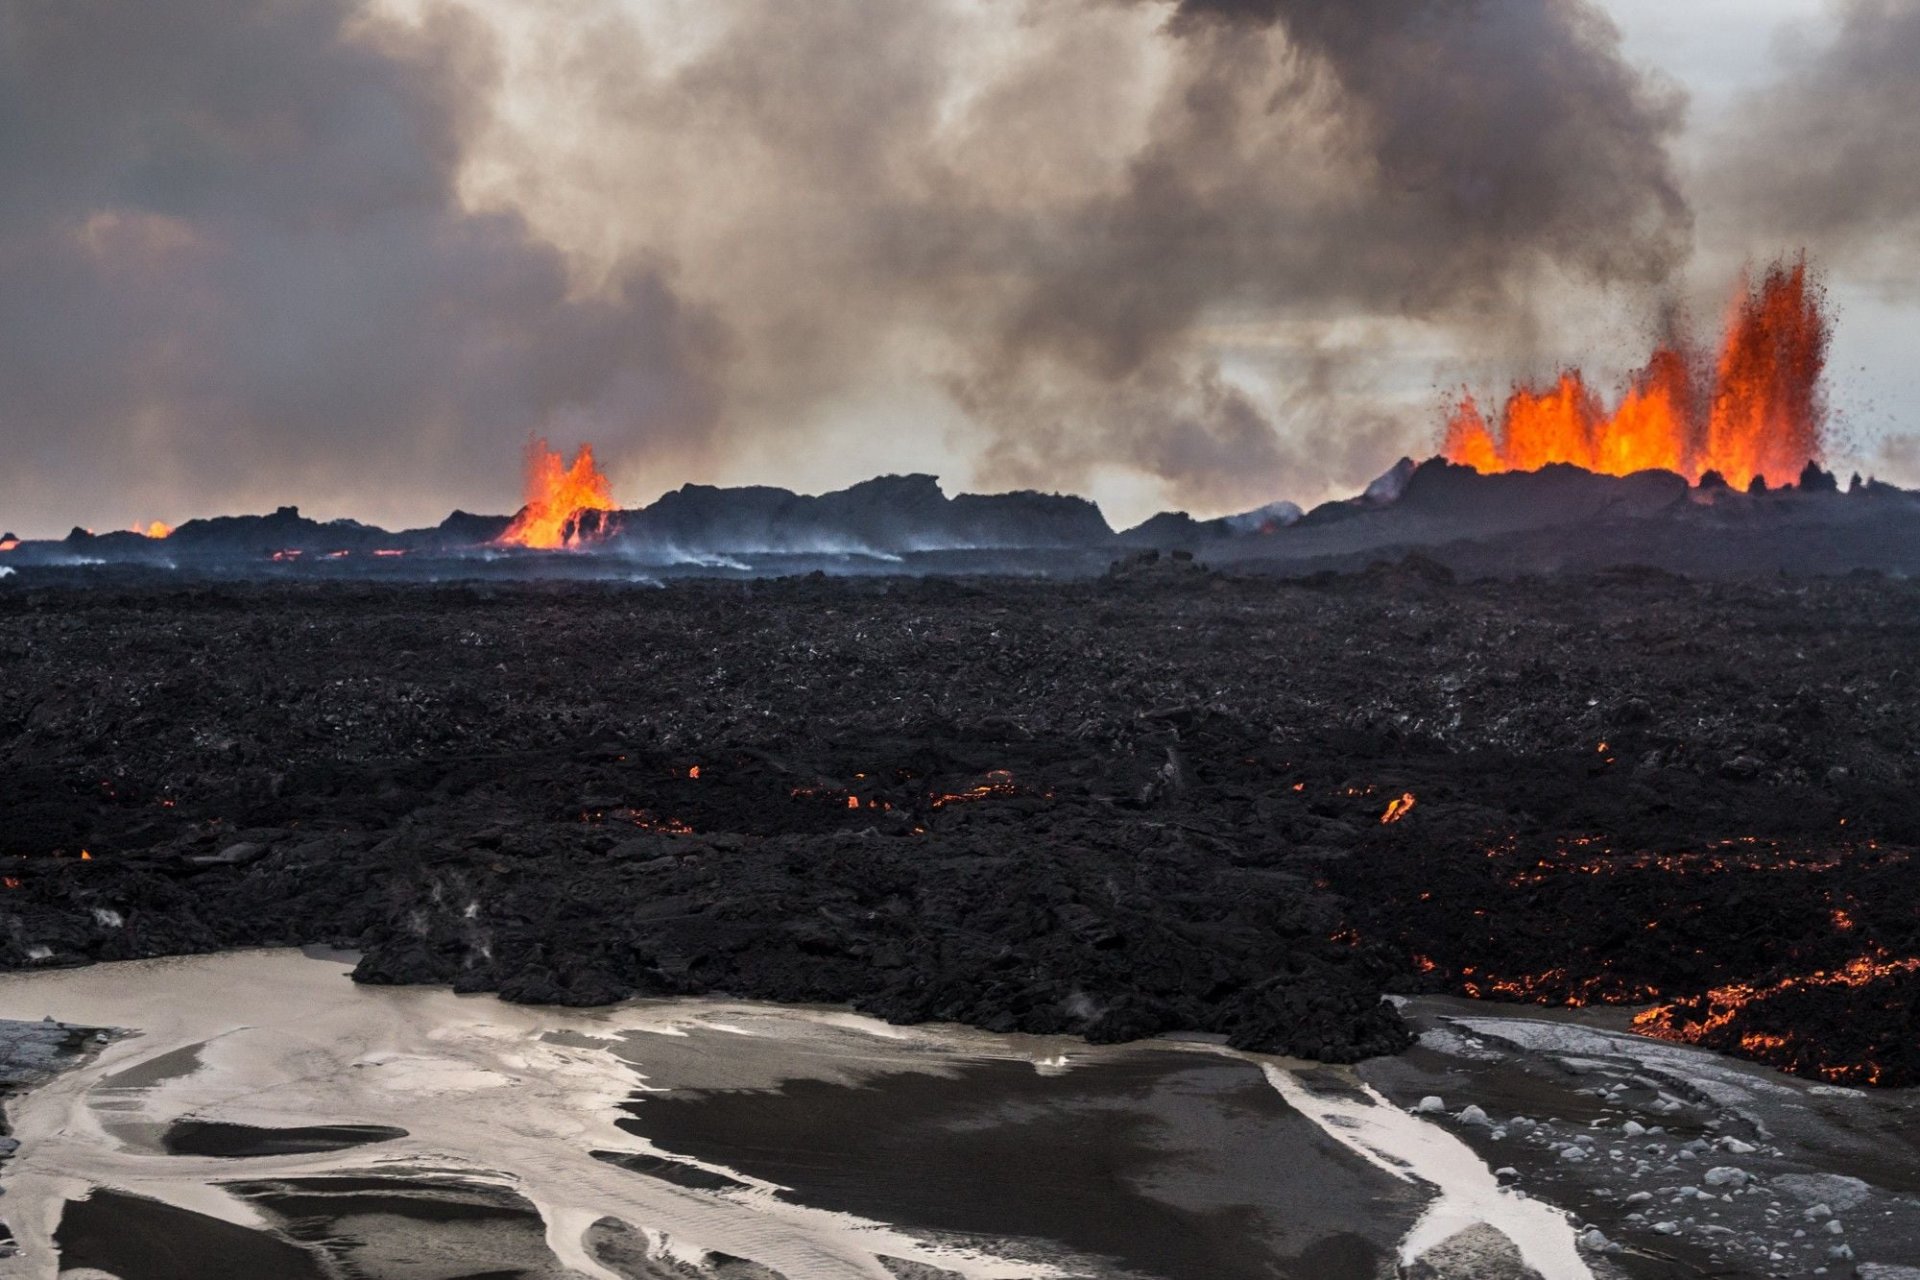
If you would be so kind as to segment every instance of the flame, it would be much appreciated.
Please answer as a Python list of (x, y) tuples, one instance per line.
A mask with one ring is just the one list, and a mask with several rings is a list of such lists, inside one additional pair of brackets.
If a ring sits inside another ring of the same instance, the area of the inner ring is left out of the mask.
[(1756, 287), (1745, 279), (1735, 297), (1719, 356), (1710, 370), (1680, 340), (1658, 347), (1610, 414), (1578, 370), (1566, 370), (1547, 388), (1516, 386), (1494, 425), (1466, 392), (1450, 414), (1441, 450), (1443, 457), (1486, 473), (1531, 470), (1553, 463), (1570, 463), (1602, 474), (1625, 475), (1643, 469), (1668, 469), (1696, 482), (1709, 469), (1741, 489), (1758, 476), (1774, 487), (1795, 483), (1807, 462), (1820, 459), (1824, 408), (1820, 386), (1830, 332), (1820, 296), (1803, 259), (1772, 264)]
[(1415, 806), (1416, 802), (1415, 796), (1409, 792), (1392, 801), (1382, 815), (1380, 821), (1382, 825), (1396, 823), (1407, 816)]
[(583, 540), (577, 523), (582, 511), (614, 510), (610, 481), (597, 469), (591, 445), (582, 445), (569, 464), (541, 438), (530, 442), (527, 454), (526, 504), (498, 540), (498, 544), (550, 550), (577, 547)]

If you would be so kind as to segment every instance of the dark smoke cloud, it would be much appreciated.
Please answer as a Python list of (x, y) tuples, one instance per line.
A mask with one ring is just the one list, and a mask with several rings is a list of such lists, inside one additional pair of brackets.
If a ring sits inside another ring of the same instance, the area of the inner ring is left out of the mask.
[(1914, 273), (1920, 266), (1920, 6), (1909, 0), (1847, 0), (1837, 8), (1837, 25), (1830, 38), (1788, 53), (1782, 80), (1743, 102), (1711, 176), (1711, 194), (1762, 253), (1780, 244), (1803, 245), (1834, 266), (1889, 290), (1915, 292)]
[(511, 506), (514, 460), (529, 430), (608, 425), (699, 434), (712, 420), (718, 329), (678, 299), (662, 275), (636, 265), (591, 300), (573, 297), (563, 259), (513, 215), (464, 212), (453, 188), (466, 145), (491, 95), (491, 43), (476, 22), (441, 12), (416, 31), (377, 24), (337, 0), (167, 0), (22, 0), (0, 8), (0, 352), (0, 505), (9, 523), (49, 529), (117, 507), (168, 519), (234, 501), (304, 501), (365, 514), (421, 488)]
[[(714, 0), (701, 10), (706, 36), (683, 49), (614, 0), (513, 0), (526, 22), (502, 36), (479, 9), (433, 8), (419, 28), (373, 21), (346, 0), (16, 1), (0, 13), (0, 514), (44, 526), (75, 507), (81, 479), (134, 498), (268, 494), (379, 515), (357, 492), (430, 488), (445, 504), (498, 493), (528, 430), (595, 439), (612, 459), (653, 458), (669, 482), (742, 454), (805, 450), (804, 426), (915, 385), (945, 396), (980, 483), (1076, 487), (1104, 467), (1154, 478), (1169, 499), (1216, 511), (1363, 481), (1431, 433), (1384, 406), (1372, 361), (1325, 337), (1338, 322), (1420, 323), (1482, 357), (1524, 344), (1538, 282), (1657, 285), (1685, 258), (1691, 226), (1667, 156), (1682, 104), (1624, 64), (1613, 27), (1588, 0), (1021, 0), (983, 8), (941, 0)], [(1006, 40), (976, 30), (1011, 13)]]
[[(1204, 503), (1280, 485), (1309, 459), (1345, 453), (1337, 421), (1266, 423), (1244, 396), (1221, 389), (1218, 367), (1193, 345), (1195, 327), (1223, 306), (1292, 314), (1386, 314), (1524, 330), (1531, 288), (1546, 264), (1595, 282), (1661, 282), (1686, 256), (1691, 221), (1666, 152), (1683, 103), (1624, 64), (1611, 22), (1582, 0), (1184, 0), (1165, 28), (1178, 45), (1176, 79), (1157, 108), (1150, 137), (1117, 192), (1080, 210), (1063, 256), (1033, 263), (1024, 299), (964, 386), (979, 414), (1000, 426), (1000, 456), (1029, 479), (1058, 471), (1067, 456), (1114, 451)], [(1115, 428), (1057, 438), (1034, 432), (1025, 388), (1056, 383), (1062, 365), (1105, 385), (1129, 385), (1131, 413)], [(1305, 447), (1286, 448), (1280, 435), (1290, 427)]]

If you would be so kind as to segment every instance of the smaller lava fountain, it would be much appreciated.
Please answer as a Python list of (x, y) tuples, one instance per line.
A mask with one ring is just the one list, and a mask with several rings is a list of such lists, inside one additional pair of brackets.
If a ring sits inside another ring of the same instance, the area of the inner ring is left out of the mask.
[(1517, 386), (1492, 423), (1466, 393), (1452, 411), (1441, 450), (1444, 457), (1486, 473), (1533, 470), (1552, 463), (1570, 463), (1602, 474), (1623, 475), (1652, 468), (1677, 472), (1695, 483), (1710, 470), (1740, 489), (1758, 478), (1775, 487), (1795, 482), (1808, 462), (1820, 459), (1825, 410), (1820, 386), (1831, 328), (1804, 258), (1773, 263), (1756, 285), (1746, 280), (1736, 295), (1718, 357), (1710, 361), (1680, 340), (1658, 347), (1610, 414), (1577, 369), (1565, 370), (1551, 387)]
[(615, 510), (609, 479), (596, 467), (591, 445), (581, 445), (570, 464), (542, 438), (532, 440), (527, 451), (525, 505), (498, 540), (498, 544), (550, 550), (575, 548), (592, 539), (582, 531), (581, 513)]

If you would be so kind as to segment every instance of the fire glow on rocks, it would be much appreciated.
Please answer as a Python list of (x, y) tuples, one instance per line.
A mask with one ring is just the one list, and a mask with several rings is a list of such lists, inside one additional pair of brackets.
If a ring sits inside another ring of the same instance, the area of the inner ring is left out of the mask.
[(1831, 329), (1803, 259), (1772, 264), (1756, 286), (1746, 281), (1736, 295), (1719, 355), (1711, 364), (1682, 339), (1659, 346), (1610, 414), (1578, 369), (1565, 370), (1550, 387), (1516, 386), (1494, 422), (1484, 416), (1471, 394), (1464, 394), (1451, 415), (1441, 452), (1449, 460), (1487, 473), (1534, 470), (1552, 463), (1568, 463), (1615, 476), (1653, 468), (1676, 472), (1695, 482), (1711, 470), (1739, 489), (1760, 478), (1773, 487), (1794, 483), (1808, 463), (1821, 458), (1824, 411), (1820, 386)]
[(1878, 949), (1838, 967), (1785, 977), (1769, 983), (1734, 982), (1711, 989), (1701, 998), (1654, 1006), (1634, 1016), (1633, 1027), (1638, 1033), (1666, 1040), (1717, 1047), (1732, 1047), (1724, 1042), (1734, 1040), (1747, 1054), (1837, 1083), (1880, 1084), (1885, 1070), (1878, 1061), (1834, 1062), (1821, 1052), (1821, 1046), (1808, 1038), (1740, 1028), (1759, 1007), (1797, 989), (1824, 987), (1864, 988), (1920, 972), (1920, 957), (1893, 958)]
[(581, 531), (580, 514), (587, 511), (609, 511), (615, 508), (609, 479), (597, 468), (591, 445), (582, 445), (570, 463), (542, 438), (531, 441), (527, 452), (525, 505), (498, 541), (502, 545), (551, 550), (577, 548), (588, 540)]

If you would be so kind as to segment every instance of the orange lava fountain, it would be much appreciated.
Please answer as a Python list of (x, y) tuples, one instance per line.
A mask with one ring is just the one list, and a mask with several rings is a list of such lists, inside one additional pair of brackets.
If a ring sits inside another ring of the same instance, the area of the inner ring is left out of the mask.
[(1622, 475), (1645, 469), (1669, 469), (1697, 482), (1709, 469), (1740, 489), (1758, 477), (1773, 487), (1796, 482), (1807, 462), (1820, 459), (1824, 409), (1821, 380), (1831, 328), (1803, 259), (1772, 264), (1756, 286), (1746, 280), (1736, 296), (1720, 352), (1710, 369), (1680, 341), (1657, 348), (1610, 414), (1576, 368), (1565, 371), (1549, 387), (1516, 386), (1495, 422), (1490, 423), (1470, 394), (1464, 394), (1452, 412), (1441, 449), (1442, 456), (1485, 473), (1532, 470), (1551, 463), (1569, 463), (1600, 473)]
[(591, 446), (583, 444), (570, 463), (542, 438), (529, 443), (527, 457), (526, 504), (497, 542), (536, 549), (559, 549), (577, 547), (583, 542), (578, 517), (583, 511), (607, 511), (615, 509), (609, 479), (597, 469)]

